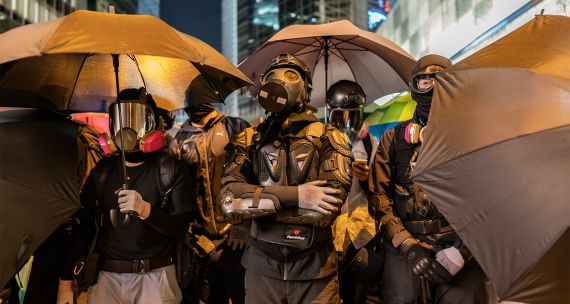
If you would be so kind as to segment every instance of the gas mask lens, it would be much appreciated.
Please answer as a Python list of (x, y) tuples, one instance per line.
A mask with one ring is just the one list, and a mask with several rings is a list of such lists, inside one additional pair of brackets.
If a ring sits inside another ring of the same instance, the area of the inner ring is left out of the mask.
[(138, 102), (128, 101), (119, 101), (110, 105), (109, 110), (109, 115), (111, 119), (110, 124), (110, 130), (118, 145), (120, 145), (120, 140), (117, 140), (122, 136), (125, 143), (125, 151), (133, 150), (137, 148), (138, 141), (148, 133), (155, 129), (155, 124), (153, 112), (151, 110), (146, 104)]
[(295, 71), (291, 70), (289, 70), (284, 73), (284, 74), (286, 81), (291, 82), (296, 82), (300, 79), (300, 75)]

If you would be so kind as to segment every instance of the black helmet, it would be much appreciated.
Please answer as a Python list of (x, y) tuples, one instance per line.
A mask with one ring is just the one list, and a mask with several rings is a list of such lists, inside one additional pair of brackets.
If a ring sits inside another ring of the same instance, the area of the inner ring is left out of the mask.
[(439, 72), (447, 68), (452, 65), (450, 60), (442, 56), (434, 54), (430, 54), (422, 57), (417, 61), (416, 65), (412, 68), (410, 87), (412, 91), (419, 93), (425, 93), (430, 91), (433, 87), (433, 80), (431, 86), (427, 86), (423, 88), (419, 85), (420, 80), (425, 79), (433, 79), (435, 73)]
[(362, 125), (363, 119), (363, 110), (366, 103), (366, 97), (364, 92), (360, 85), (355, 82), (348, 80), (341, 80), (330, 86), (326, 95), (327, 121), (336, 127), (342, 130), (348, 130), (359, 131)]
[(265, 71), (261, 76), (261, 82), (262, 86), (259, 90), (258, 97), (260, 103), (267, 111), (275, 113), (283, 112), (291, 110), (297, 105), (302, 106), (309, 102), (312, 85), (310, 70), (303, 61), (290, 54), (281, 54), (271, 60)]

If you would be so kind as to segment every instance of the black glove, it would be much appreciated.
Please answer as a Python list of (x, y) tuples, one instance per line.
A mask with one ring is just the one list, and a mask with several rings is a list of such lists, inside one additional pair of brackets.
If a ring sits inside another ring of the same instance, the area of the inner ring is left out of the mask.
[(230, 229), (227, 243), (228, 247), (235, 251), (236, 250), (243, 250), (245, 249), (250, 232), (251, 221), (246, 221), (241, 224), (237, 225), (233, 225)]
[(406, 258), (414, 273), (418, 276), (436, 284), (442, 284), (449, 283), (453, 276), (438, 262), (434, 258), (434, 253), (418, 244), (405, 253)]

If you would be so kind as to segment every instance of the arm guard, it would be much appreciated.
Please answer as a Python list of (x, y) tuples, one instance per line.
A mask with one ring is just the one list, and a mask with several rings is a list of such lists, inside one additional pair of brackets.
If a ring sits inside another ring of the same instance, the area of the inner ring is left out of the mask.
[(247, 128), (236, 136), (227, 147), (227, 160), (222, 178), (221, 203), (222, 212), (226, 220), (232, 224), (238, 224), (245, 220), (253, 218), (269, 216), (275, 214), (281, 209), (298, 205), (298, 198), (297, 187), (291, 186), (271, 186), (263, 187), (255, 185), (255, 177), (252, 169), (250, 157), (250, 151), (253, 147), (253, 137), (256, 131), (252, 128)]
[(338, 211), (334, 212), (330, 215), (326, 215), (308, 210), (302, 209), (298, 209), (299, 213), (310, 219), (313, 225), (319, 227), (330, 226), (339, 214), (343, 204), (352, 185), (352, 176), (351, 169), (353, 158), (350, 141), (346, 134), (331, 126), (327, 125), (323, 136), (319, 137), (322, 144), (320, 150), (319, 167), (317, 180), (324, 180), (328, 182), (323, 186), (332, 188), (339, 189), (341, 193), (331, 195), (343, 201), (337, 205)]

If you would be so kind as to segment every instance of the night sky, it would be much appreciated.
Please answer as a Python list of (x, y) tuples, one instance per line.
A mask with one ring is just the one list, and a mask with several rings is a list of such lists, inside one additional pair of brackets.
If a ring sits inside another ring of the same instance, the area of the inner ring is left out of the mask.
[(196, 37), (202, 40), (221, 52), (221, 0), (162, 0), (160, 7), (160, 18), (178, 30)]

